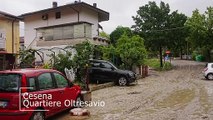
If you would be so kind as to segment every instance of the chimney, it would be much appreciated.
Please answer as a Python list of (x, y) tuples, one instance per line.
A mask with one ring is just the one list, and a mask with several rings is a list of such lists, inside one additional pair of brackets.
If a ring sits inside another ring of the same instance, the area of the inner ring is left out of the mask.
[(52, 7), (55, 8), (57, 7), (57, 2), (53, 1), (55, 2), (52, 2)]
[(97, 6), (97, 3), (93, 3), (93, 5), (96, 9)]

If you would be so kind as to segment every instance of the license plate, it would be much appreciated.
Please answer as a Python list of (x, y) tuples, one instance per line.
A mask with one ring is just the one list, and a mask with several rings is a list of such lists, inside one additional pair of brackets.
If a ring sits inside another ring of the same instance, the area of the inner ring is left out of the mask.
[(7, 106), (7, 102), (3, 101), (0, 101), (0, 107), (5, 108)]

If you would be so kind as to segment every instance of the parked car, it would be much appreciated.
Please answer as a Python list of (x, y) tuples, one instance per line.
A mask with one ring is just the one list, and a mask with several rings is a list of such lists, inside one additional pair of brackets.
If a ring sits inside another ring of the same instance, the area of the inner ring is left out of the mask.
[[(55, 70), (45, 69), (19, 69), (15, 70), (0, 71), (0, 119), (3, 120), (43, 120), (62, 111), (74, 106), (70, 105), (65, 106), (64, 101), (69, 100), (77, 101), (81, 100), (81, 91), (79, 86), (73, 84), (61, 73)], [(56, 106), (45, 105), (46, 103), (51, 104), (51, 102), (61, 102), (61, 105), (57, 104)], [(36, 102), (39, 103), (40, 104), (36, 104)], [(32, 103), (31, 105), (27, 103)]]
[(116, 67), (111, 63), (107, 61), (101, 60), (90, 60), (91, 68), (90, 66), (89, 74), (90, 80), (94, 82), (94, 81), (98, 83), (99, 82), (106, 82), (111, 81), (116, 82), (114, 83), (120, 86), (123, 86), (128, 85), (133, 82), (135, 82), (136, 78), (136, 74), (135, 73), (131, 71), (118, 69), (117, 67)]
[(207, 63), (203, 71), (204, 75), (205, 78), (209, 80), (213, 80), (213, 63)]

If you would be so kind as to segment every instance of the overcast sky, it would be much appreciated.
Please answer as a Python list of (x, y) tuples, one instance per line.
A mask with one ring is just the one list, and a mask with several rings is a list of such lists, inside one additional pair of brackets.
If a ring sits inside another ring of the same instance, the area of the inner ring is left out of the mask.
[[(93, 3), (97, 3), (98, 8), (102, 9), (109, 12), (110, 13), (110, 17), (109, 21), (103, 22), (101, 24), (103, 27), (105, 32), (110, 33), (119, 25), (127, 27), (131, 27), (134, 23), (131, 17), (136, 15), (136, 11), (138, 10), (140, 6), (147, 4), (149, 0), (80, 0), (82, 1), (92, 5)], [(74, 2), (74, 0), (0, 0), (1, 4), (0, 5), (0, 11), (2, 11), (10, 13), (16, 15), (21, 15), (21, 14), (30, 12), (43, 9), (48, 8), (52, 6), (52, 2), (54, 1), (58, 2), (58, 6)], [(170, 7), (172, 11), (177, 10), (182, 13), (186, 14), (187, 16), (191, 16), (193, 10), (198, 9), (202, 12), (204, 12), (208, 6), (213, 6), (213, 0), (153, 0), (156, 1), (159, 5), (160, 1), (164, 1), (165, 3), (169, 3)], [(21, 26), (21, 31), (23, 31), (25, 27)]]

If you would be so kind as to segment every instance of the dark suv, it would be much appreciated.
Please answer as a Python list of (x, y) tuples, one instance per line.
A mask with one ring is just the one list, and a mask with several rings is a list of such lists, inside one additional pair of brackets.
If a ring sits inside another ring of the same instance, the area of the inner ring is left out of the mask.
[(91, 67), (90, 67), (89, 71), (90, 81), (93, 82), (104, 82), (111, 81), (115, 82), (115, 84), (122, 86), (128, 85), (136, 80), (136, 74), (134, 72), (126, 70), (121, 70), (117, 68), (111, 63), (107, 61), (101, 60), (90, 60)]

